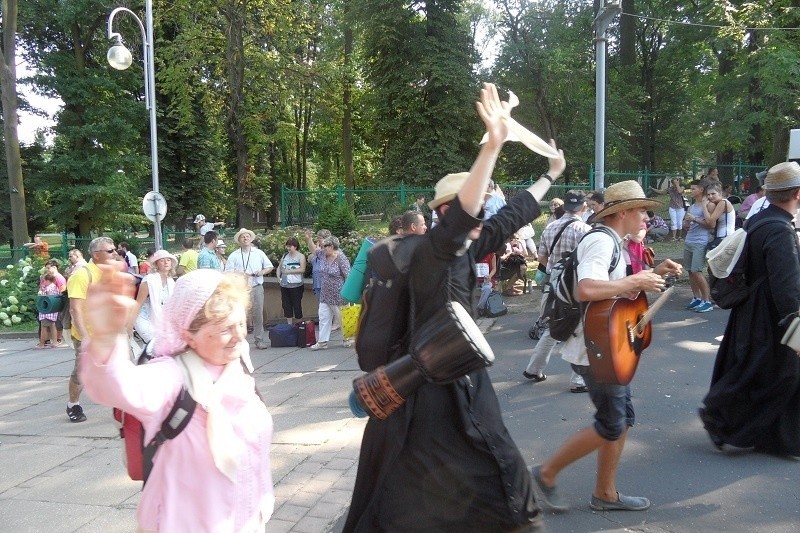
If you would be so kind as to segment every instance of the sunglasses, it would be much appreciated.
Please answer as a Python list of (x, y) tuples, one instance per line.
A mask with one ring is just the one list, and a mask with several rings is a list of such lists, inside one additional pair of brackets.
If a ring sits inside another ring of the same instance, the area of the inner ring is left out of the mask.
[(110, 255), (115, 253), (118, 251), (114, 249), (107, 249), (105, 250), (97, 250), (97, 252), (104, 252)]
[(324, 244), (323, 247), (331, 247), (334, 245), (330, 244)]

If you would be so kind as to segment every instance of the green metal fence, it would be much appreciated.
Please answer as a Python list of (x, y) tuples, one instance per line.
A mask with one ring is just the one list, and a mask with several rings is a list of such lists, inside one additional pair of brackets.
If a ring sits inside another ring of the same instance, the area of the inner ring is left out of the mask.
[[(391, 218), (408, 210), (415, 200), (418, 194), (423, 194), (427, 202), (433, 198), (435, 191), (431, 188), (410, 187), (400, 184), (397, 188), (381, 189), (347, 189), (342, 186), (331, 189), (306, 190), (281, 187), (281, 227), (294, 226), (313, 226), (324, 206), (331, 204), (339, 206), (349, 202), (360, 220), (378, 220), (388, 222)], [(591, 190), (589, 183), (574, 183), (572, 184), (557, 184), (551, 187), (543, 201), (547, 202), (552, 198), (561, 196), (569, 189)], [(507, 198), (513, 197), (516, 193), (529, 187), (531, 183), (507, 184), (500, 184), (500, 186)]]
[[(88, 245), (97, 235), (86, 237), (76, 238), (73, 234), (61, 233), (59, 242), (52, 236), (45, 238), (49, 244), (49, 254), (51, 258), (58, 259), (66, 262), (69, 250), (78, 247), (88, 259)], [(173, 253), (181, 252), (183, 240), (187, 238), (192, 240), (195, 249), (199, 243), (200, 236), (195, 232), (163, 231), (163, 248)], [(0, 268), (4, 268), (15, 257), (24, 258), (34, 253), (36, 253), (26, 248), (0, 248)], [(154, 238), (150, 236), (132, 236), (127, 238), (131, 243), (137, 256), (141, 258), (145, 255), (146, 250), (155, 246)], [(223, 228), (215, 229), (223, 239), (234, 237), (230, 232), (227, 236)]]

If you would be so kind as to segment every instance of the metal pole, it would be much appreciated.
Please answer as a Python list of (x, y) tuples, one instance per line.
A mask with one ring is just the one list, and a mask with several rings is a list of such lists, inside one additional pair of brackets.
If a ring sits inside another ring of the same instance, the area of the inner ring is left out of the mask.
[(606, 82), (605, 73), (605, 66), (606, 46), (605, 31), (596, 40), (596, 103), (595, 126), (595, 189), (600, 190), (605, 188), (604, 175), (604, 157), (605, 135), (605, 86)]
[[(155, 95), (154, 50), (152, 0), (146, 0), (145, 6), (146, 28), (147, 34), (145, 46), (145, 61), (146, 73), (145, 75), (150, 97), (149, 108), (151, 153), (152, 188), (154, 192), (159, 193), (158, 155), (157, 146), (157, 125)], [(154, 228), (155, 246), (156, 250), (162, 249), (162, 234), (161, 223), (157, 216)]]
[(604, 174), (605, 118), (606, 56), (606, 31), (613, 17), (622, 12), (619, 4), (608, 4), (600, 9), (594, 22), (595, 29), (596, 63), (596, 105), (595, 128), (595, 188), (601, 190), (605, 188)]
[[(118, 12), (124, 12), (132, 16), (138, 24), (142, 33), (143, 45), (143, 51), (145, 94), (146, 107), (149, 112), (151, 156), (152, 190), (159, 194), (158, 158), (157, 145), (157, 125), (155, 99), (154, 49), (152, 6), (152, 0), (145, 0), (145, 25), (135, 13), (124, 7), (114, 9), (109, 16), (107, 26), (109, 39), (116, 37), (121, 39), (119, 34), (112, 31), (113, 19)], [(155, 249), (159, 250), (163, 247), (162, 232), (160, 221), (156, 220), (154, 224)], [(155, 198), (154, 203), (158, 206)]]

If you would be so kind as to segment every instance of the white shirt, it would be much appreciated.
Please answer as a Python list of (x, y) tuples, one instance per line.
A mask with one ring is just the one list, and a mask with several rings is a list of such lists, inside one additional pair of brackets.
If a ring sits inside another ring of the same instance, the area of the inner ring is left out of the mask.
[[(242, 272), (246, 274), (251, 274), (266, 269), (272, 270), (273, 265), (264, 252), (258, 248), (252, 247), (248, 251), (243, 253), (241, 248), (231, 253), (226, 263), (225, 268), (225, 272)], [(251, 287), (263, 284), (263, 275), (249, 277)]]
[(757, 199), (752, 205), (746, 217), (747, 220), (757, 213), (761, 211), (770, 205), (769, 201), (767, 199), (765, 195), (764, 197)]
[(201, 236), (203, 236), (209, 231), (215, 228), (215, 224), (211, 222), (208, 222), (199, 227), (199, 232)]
[[(626, 264), (620, 249), (620, 258), (615, 269), (609, 274), (609, 270), (614, 253), (614, 244), (611, 238), (605, 233), (595, 232), (583, 238), (577, 248), (578, 265), (577, 270), (577, 280), (589, 279), (603, 281), (623, 279), (626, 275)], [(560, 349), (562, 358), (567, 362), (578, 365), (589, 366), (589, 360), (586, 351), (582, 320), (574, 335), (562, 343)], [(617, 239), (618, 244), (622, 249), (621, 238), (612, 230)]]

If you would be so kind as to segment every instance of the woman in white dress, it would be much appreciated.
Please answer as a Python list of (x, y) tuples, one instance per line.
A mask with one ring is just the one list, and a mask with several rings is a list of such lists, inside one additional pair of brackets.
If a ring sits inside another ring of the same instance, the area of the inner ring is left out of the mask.
[(127, 326), (130, 333), (135, 326), (136, 331), (145, 343), (149, 343), (153, 339), (154, 325), (162, 319), (162, 308), (169, 298), (173, 291), (175, 283), (173, 276), (173, 272), (177, 265), (177, 258), (165, 250), (159, 250), (149, 259), (152, 267), (149, 274), (143, 278), (139, 286), (136, 301), (136, 305), (132, 314), (133, 322)]

